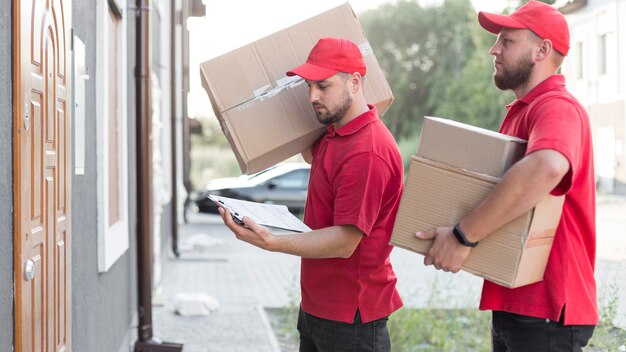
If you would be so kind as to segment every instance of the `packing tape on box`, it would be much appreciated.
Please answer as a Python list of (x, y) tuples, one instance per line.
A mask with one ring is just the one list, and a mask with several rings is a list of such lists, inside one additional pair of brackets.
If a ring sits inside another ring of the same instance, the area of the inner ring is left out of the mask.
[[(253, 91), (254, 98), (251, 99), (231, 108), (226, 110), (227, 111), (236, 108), (247, 108), (250, 104), (260, 100), (268, 99), (278, 94), (283, 90), (295, 87), (305, 83), (305, 81), (302, 77), (295, 75), (297, 76), (286, 76), (275, 81), (275, 87), (273, 88), (268, 84), (254, 90)], [(358, 45), (360, 51), (363, 57), (366, 57), (373, 54), (373, 50), (369, 42), (365, 42)]]
[(268, 94), (271, 96), (275, 95), (283, 89), (294, 84), (293, 86), (301, 84), (305, 80), (298, 76), (286, 76), (280, 79), (275, 82), (275, 89), (269, 84), (263, 86), (259, 88), (254, 90), (253, 93), (254, 97), (257, 98)]
[(253, 93), (254, 97), (258, 97), (266, 93), (272, 89), (271, 85), (267, 84), (269, 85), (266, 85), (254, 90)]
[[(304, 81), (304, 79), (299, 76), (295, 75), (293, 76), (286, 76), (276, 81), (276, 86), (279, 87), (283, 86), (287, 86), (293, 83), (297, 83), (298, 81)], [(302, 83), (300, 82), (297, 84)]]
[(358, 46), (360, 50), (363, 57), (370, 56), (368, 55), (373, 55), (373, 50), (369, 42), (366, 42), (359, 45)]
[[(258, 89), (254, 91), (255, 93), (255, 97), (224, 111), (224, 112), (233, 110), (238, 109), (248, 109), (252, 105), (257, 103), (271, 98), (275, 96), (284, 90), (293, 88), (302, 85), (307, 81), (298, 76), (294, 76), (292, 77), (287, 77), (288, 79), (283, 78), (277, 81), (277, 87), (269, 89), (270, 85), (267, 85)], [(256, 96), (257, 91), (262, 93)]]

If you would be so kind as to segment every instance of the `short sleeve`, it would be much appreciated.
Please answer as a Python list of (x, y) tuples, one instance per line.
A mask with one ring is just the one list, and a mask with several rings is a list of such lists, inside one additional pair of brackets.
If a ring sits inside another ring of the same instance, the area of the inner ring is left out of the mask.
[(558, 151), (568, 159), (570, 166), (570, 170), (557, 187), (553, 190), (553, 194), (565, 194), (570, 188), (574, 177), (581, 164), (584, 126), (583, 117), (575, 104), (566, 97), (555, 97), (543, 101), (531, 111), (529, 122), (529, 133), (527, 153), (531, 153), (543, 149), (550, 149)]

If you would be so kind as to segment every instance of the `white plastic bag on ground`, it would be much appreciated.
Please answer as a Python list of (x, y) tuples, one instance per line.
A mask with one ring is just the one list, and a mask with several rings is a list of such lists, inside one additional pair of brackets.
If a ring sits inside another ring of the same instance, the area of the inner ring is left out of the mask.
[(220, 305), (217, 299), (205, 293), (180, 293), (176, 295), (174, 304), (176, 313), (182, 316), (205, 316), (218, 309), (219, 309)]

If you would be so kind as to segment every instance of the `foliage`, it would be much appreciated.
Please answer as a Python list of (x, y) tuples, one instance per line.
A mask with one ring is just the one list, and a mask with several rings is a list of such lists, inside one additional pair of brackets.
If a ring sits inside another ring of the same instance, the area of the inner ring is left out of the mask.
[(600, 321), (594, 330), (594, 334), (585, 351), (626, 351), (626, 331), (613, 325), (613, 322), (617, 315), (617, 309), (619, 302), (618, 283), (614, 281), (600, 288), (599, 307), (599, 315)]
[(202, 128), (200, 128), (201, 134), (191, 134), (191, 142), (193, 146), (198, 145), (210, 145), (225, 149), (229, 147), (228, 142), (225, 137), (221, 130), (219, 123), (215, 117), (200, 116), (200, 117), (195, 118)]
[(504, 106), (514, 100), (514, 96), (510, 91), (504, 92), (497, 89), (492, 81), (493, 67), (492, 59), (487, 55), (495, 37), (484, 30), (477, 23), (471, 27), (472, 40), (476, 49), (472, 52), (458, 79), (448, 83), (446, 87), (446, 95), (455, 101), (454, 103), (443, 103), (437, 106), (436, 115), (456, 120), (477, 126), (493, 130), (497, 130), (506, 112)]
[(405, 177), (408, 170), (410, 164), (411, 156), (416, 152), (419, 140), (417, 133), (412, 136), (403, 138), (397, 141), (404, 165)]
[(191, 148), (190, 149), (190, 178), (193, 190), (199, 189), (211, 178), (223, 177), (237, 175), (241, 174), (238, 164), (234, 155), (230, 148), (226, 139), (221, 131), (218, 123), (207, 118), (198, 118), (198, 122), (202, 125), (202, 134), (192, 134), (190, 137)]
[(297, 329), (297, 325), (299, 310), (299, 303), (301, 299), (299, 288), (299, 277), (295, 277), (293, 280), (293, 284), (286, 287), (287, 293), (290, 300), (288, 306), (277, 308), (265, 308), (272, 327), (275, 331), (275, 334), (283, 352), (292, 351), (298, 351), (299, 343), (299, 333)]
[[(447, 288), (441, 287), (436, 279), (429, 286), (426, 308), (413, 308), (405, 307), (392, 314), (388, 321), (388, 325), (393, 351), (404, 352), (421, 351), (425, 352), (432, 351), (489, 351), (491, 341), (489, 329), (491, 312), (470, 308), (460, 308), (449, 302), (445, 295)], [(609, 283), (600, 285), (599, 290), (599, 305), (600, 321), (588, 345), (584, 348), (585, 352), (626, 351), (626, 331), (613, 325), (619, 303), (618, 280), (613, 278)], [(283, 352), (298, 351), (299, 334), (296, 327), (300, 297), (296, 289), (296, 277), (293, 284), (287, 287), (290, 303), (285, 307), (264, 309)], [(439, 308), (442, 302), (446, 302), (447, 308)], [(468, 303), (459, 303), (466, 307)]]
[(422, 7), (417, 0), (401, 0), (364, 13), (358, 16), (370, 43), (394, 93), (395, 100), (383, 119), (396, 138), (413, 138), (419, 132), (424, 116), (438, 116), (458, 120), (496, 130), (505, 112), (502, 106), (512, 100), (512, 94), (498, 91), (493, 85), (491, 77), (493, 69), (488, 50), (495, 37), (478, 26), (476, 14), (469, 0), (445, 0), (440, 6)]
[[(393, 350), (399, 352), (426, 351), (490, 351), (490, 343), (489, 324), (491, 313), (487, 311), (480, 311), (476, 309), (442, 308), (404, 308), (391, 315), (388, 324)], [(297, 351), (299, 337), (296, 327), (298, 309), (294, 305), (283, 308), (266, 308), (270, 322), (283, 351)], [(584, 351), (589, 352), (612, 351), (626, 351), (626, 331), (614, 326), (606, 321), (601, 321)]]
[(392, 315), (389, 321), (389, 329), (394, 351), (405, 352), (416, 351), (489, 351), (489, 325), (490, 313), (473, 309), (402, 309)]

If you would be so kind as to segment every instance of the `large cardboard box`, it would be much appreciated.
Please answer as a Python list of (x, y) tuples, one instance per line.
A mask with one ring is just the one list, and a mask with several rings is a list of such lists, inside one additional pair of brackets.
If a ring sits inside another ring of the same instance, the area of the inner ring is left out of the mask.
[(433, 160), (459, 168), (496, 177), (502, 177), (507, 169), (524, 156), (527, 142), (525, 140), (466, 124), (457, 121), (435, 117), (425, 116), (422, 127), (417, 155), (428, 159)]
[(393, 94), (351, 6), (347, 3), (213, 59), (200, 64), (201, 79), (223, 131), (239, 163), (242, 172), (248, 174), (262, 170), (301, 152), (307, 148), (323, 134), (325, 127), (318, 122), (308, 99), (308, 89), (305, 81), (298, 77), (286, 77), (285, 72), (305, 62), (311, 49), (322, 36), (344, 37), (353, 41), (361, 48), (367, 67), (364, 88), (366, 100), (376, 106), (381, 117), (393, 101)]
[[(413, 233), (447, 225), (452, 226), (460, 221), (486, 197), (500, 180), (500, 175), (495, 176), (482, 172), (469, 171), (465, 168), (414, 155), (411, 161), (404, 190), (391, 239), (391, 244), (422, 254), (427, 252), (433, 241), (416, 239)], [(472, 251), (461, 269), (507, 287), (518, 287), (542, 280), (554, 237), (560, 218), (564, 197), (547, 196), (545, 200), (530, 211), (515, 219), (481, 241)], [(422, 135), (436, 135), (451, 126), (461, 129), (469, 130), (482, 136), (474, 141), (475, 145), (472, 149), (457, 148), (466, 140), (459, 141), (448, 139), (448, 153), (443, 150), (436, 151), (442, 160), (449, 161), (451, 157), (462, 162), (471, 159), (481, 159), (481, 151), (487, 146), (499, 145), (500, 149), (490, 151), (489, 155), (491, 159), (469, 164), (480, 165), (481, 170), (499, 170), (504, 160), (509, 160), (509, 154), (518, 152), (524, 141), (485, 130), (481, 131), (467, 125), (438, 120), (439, 124), (424, 124)], [(431, 149), (427, 138), (420, 141), (419, 154)], [(495, 143), (494, 138), (501, 141)]]

